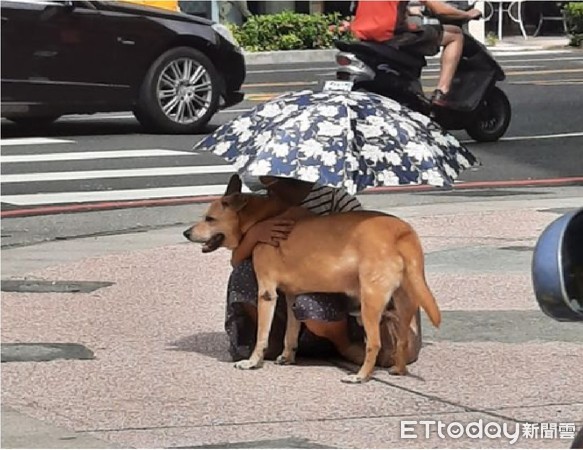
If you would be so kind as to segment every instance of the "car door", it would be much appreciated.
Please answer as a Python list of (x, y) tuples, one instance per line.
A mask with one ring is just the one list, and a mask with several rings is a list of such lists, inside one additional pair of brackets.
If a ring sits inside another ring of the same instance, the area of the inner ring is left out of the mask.
[(41, 93), (37, 90), (41, 86), (33, 80), (43, 78), (43, 74), (38, 72), (35, 63), (42, 46), (44, 37), (39, 34), (37, 24), (39, 23), (41, 14), (46, 6), (46, 2), (38, 2), (14, 0), (1, 1), (1, 19), (2, 23), (1, 34), (1, 49), (2, 53), (1, 60), (2, 64), (1, 73), (2, 103), (3, 111), (7, 105), (11, 107), (18, 103), (24, 105), (37, 102)]
[(100, 12), (91, 2), (78, 1), (72, 2), (59, 1), (45, 6), (36, 27), (39, 35), (43, 37), (33, 63), (37, 71), (45, 76), (51, 87), (45, 99), (51, 102), (60, 102), (72, 107), (71, 111), (78, 112), (86, 108), (87, 112), (104, 109), (102, 105), (121, 104), (127, 101), (129, 94), (129, 86), (119, 82), (123, 67), (118, 67), (117, 49), (119, 45), (115, 25), (109, 16)]
[[(6, 11), (7, 20), (3, 20), (2, 42), (3, 60), (9, 67), (6, 73), (6, 81), (16, 80), (5, 84), (5, 70), (2, 70), (3, 85), (23, 86), (17, 90), (17, 96), (27, 102), (38, 102), (57, 106), (64, 112), (91, 112), (127, 106), (130, 95), (130, 86), (121, 82), (124, 68), (119, 66), (119, 31), (111, 15), (102, 13), (91, 2), (41, 1), (10, 0), (2, 3), (2, 15)], [(5, 33), (4, 26), (11, 23), (13, 27)], [(11, 3), (13, 8), (9, 13), (5, 4)]]

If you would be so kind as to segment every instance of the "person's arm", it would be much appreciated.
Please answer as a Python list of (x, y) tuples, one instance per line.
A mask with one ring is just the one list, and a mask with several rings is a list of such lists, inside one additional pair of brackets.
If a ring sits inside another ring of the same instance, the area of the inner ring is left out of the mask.
[(424, 4), (432, 13), (438, 16), (444, 16), (448, 18), (453, 20), (476, 19), (480, 17), (482, 13), (478, 9), (473, 9), (466, 11), (461, 10), (454, 7), (450, 5), (445, 2), (437, 0), (421, 0), (420, 2)]
[(231, 260), (232, 267), (236, 266), (246, 259), (250, 258), (257, 243), (263, 243), (271, 245), (275, 247), (279, 246), (279, 241), (286, 239), (293, 227), (294, 221), (280, 218), (276, 218), (270, 220), (262, 221), (251, 227), (243, 237), (238, 247), (233, 250)]
[(241, 13), (244, 18), (248, 18), (252, 16), (251, 12), (248, 8), (247, 1), (237, 1), (233, 3), (235, 3), (239, 9)]

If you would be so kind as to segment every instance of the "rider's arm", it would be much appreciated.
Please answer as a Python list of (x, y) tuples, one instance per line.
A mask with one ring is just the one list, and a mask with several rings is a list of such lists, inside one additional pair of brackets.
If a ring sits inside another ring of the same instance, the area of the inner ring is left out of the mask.
[(456, 8), (450, 5), (445, 2), (437, 0), (421, 0), (420, 2), (424, 4), (434, 15), (445, 16), (451, 19), (456, 20), (462, 20), (472, 18), (475, 11), (476, 10), (464, 11)]

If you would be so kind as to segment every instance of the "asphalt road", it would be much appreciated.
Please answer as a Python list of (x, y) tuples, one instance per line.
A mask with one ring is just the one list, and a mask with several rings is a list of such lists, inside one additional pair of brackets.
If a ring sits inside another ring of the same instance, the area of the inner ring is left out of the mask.
[[(206, 135), (186, 136), (147, 134), (130, 114), (91, 115), (62, 118), (51, 128), (40, 133), (25, 132), (9, 122), (2, 120), (2, 222), (14, 217), (79, 211), (79, 207), (93, 211), (131, 206), (160, 206), (192, 201), (194, 196), (214, 195), (222, 192), (231, 171), (220, 158), (207, 154), (192, 154), (192, 145)], [(461, 182), (480, 182), (484, 187), (495, 186), (497, 182), (523, 183), (538, 179), (541, 184), (561, 182), (568, 178), (583, 177), (583, 114), (580, 107), (583, 94), (583, 52), (565, 51), (505, 52), (498, 58), (509, 76), (501, 86), (509, 97), (513, 108), (513, 119), (506, 135), (500, 142), (489, 144), (474, 143), (464, 132), (454, 132), (482, 161), (483, 167), (476, 171), (463, 172)], [(207, 133), (246, 110), (283, 92), (313, 88), (321, 79), (332, 79), (334, 75), (334, 62), (322, 61), (309, 64), (266, 66), (249, 66), (245, 89), (247, 96), (244, 102), (215, 116), (207, 128)], [(433, 89), (437, 77), (438, 60), (431, 60), (424, 73), (424, 85), (427, 90)], [(172, 206), (164, 208), (165, 223), (176, 223)], [(131, 216), (132, 211), (121, 209), (118, 214)], [(43, 221), (59, 220), (60, 216), (48, 216)]]

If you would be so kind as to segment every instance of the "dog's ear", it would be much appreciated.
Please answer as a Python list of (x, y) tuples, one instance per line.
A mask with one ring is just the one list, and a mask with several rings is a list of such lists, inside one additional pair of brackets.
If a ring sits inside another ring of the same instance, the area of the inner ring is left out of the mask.
[(240, 178), (237, 174), (233, 174), (230, 179), (226, 190), (224, 196), (227, 196), (235, 194), (241, 193), (242, 187), (242, 183)]
[(222, 198), (221, 202), (223, 207), (232, 209), (237, 212), (243, 209), (246, 205), (248, 201), (248, 198), (242, 194), (236, 193), (237, 194), (230, 195)]

